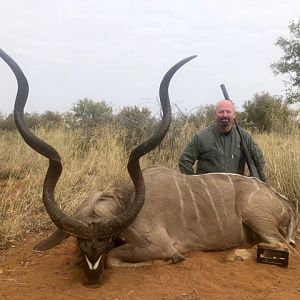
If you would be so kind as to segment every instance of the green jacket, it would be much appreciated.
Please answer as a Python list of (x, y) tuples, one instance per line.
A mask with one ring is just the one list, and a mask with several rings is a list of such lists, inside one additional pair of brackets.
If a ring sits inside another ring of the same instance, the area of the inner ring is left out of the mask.
[[(242, 152), (241, 139), (235, 126), (233, 126), (229, 134), (224, 134), (219, 132), (215, 124), (214, 124), (198, 132), (193, 138), (181, 155), (179, 162), (179, 167), (182, 173), (189, 174), (194, 174), (193, 166), (197, 160), (196, 174), (201, 174), (215, 172), (219, 172), (234, 173), (244, 175), (246, 161), (243, 152)], [(263, 170), (265, 163), (262, 151), (248, 132), (239, 127), (239, 129), (247, 146), (254, 164)]]

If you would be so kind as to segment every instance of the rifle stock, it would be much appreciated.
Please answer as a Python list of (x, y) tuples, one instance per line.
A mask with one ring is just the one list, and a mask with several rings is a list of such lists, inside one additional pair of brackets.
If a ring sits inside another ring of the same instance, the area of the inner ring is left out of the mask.
[[(265, 176), (262, 170), (258, 170), (254, 164), (252, 160), (251, 156), (245, 141), (242, 135), (238, 124), (235, 118), (234, 121), (237, 130), (241, 139), (241, 142), (243, 150), (245, 155), (247, 166), (249, 170), (250, 176), (255, 177), (263, 181), (266, 181)], [(221, 88), (225, 99), (231, 101), (224, 84), (221, 84), (220, 86)]]

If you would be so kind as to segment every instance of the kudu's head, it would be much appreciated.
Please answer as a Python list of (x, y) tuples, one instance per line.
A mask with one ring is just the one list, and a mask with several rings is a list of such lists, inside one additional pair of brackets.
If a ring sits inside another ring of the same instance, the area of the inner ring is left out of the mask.
[(36, 151), (49, 159), (49, 165), (44, 182), (43, 191), (43, 199), (44, 205), (51, 219), (58, 228), (66, 234), (77, 237), (82, 256), (82, 261), (87, 284), (91, 287), (97, 287), (101, 283), (107, 251), (112, 247), (112, 243), (119, 233), (129, 226), (135, 219), (144, 204), (145, 190), (143, 177), (139, 162), (140, 158), (151, 151), (161, 143), (167, 133), (171, 120), (171, 109), (169, 100), (168, 89), (170, 81), (173, 76), (178, 69), (196, 56), (191, 56), (180, 61), (169, 70), (164, 77), (161, 83), (159, 92), (163, 115), (162, 122), (158, 130), (149, 139), (132, 150), (129, 157), (127, 168), (135, 188), (135, 197), (131, 204), (118, 215), (107, 221), (96, 221), (98, 222), (80, 220), (64, 213), (58, 206), (55, 200), (54, 194), (54, 190), (62, 170), (62, 166), (60, 157), (57, 151), (52, 147), (34, 135), (27, 127), (24, 121), (24, 107), (26, 103), (28, 95), (28, 83), (26, 78), (22, 71), (15, 61), (7, 55), (4, 51), (0, 49), (0, 56), (9, 66), (15, 74), (18, 84), (18, 89), (14, 109), (15, 123), (21, 135), (27, 144)]

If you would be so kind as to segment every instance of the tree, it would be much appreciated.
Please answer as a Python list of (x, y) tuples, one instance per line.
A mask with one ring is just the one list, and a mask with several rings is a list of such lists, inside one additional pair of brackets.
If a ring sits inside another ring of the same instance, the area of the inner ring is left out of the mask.
[(189, 122), (193, 123), (197, 128), (205, 127), (214, 122), (215, 119), (214, 114), (215, 105), (211, 104), (209, 105), (201, 106), (197, 109), (196, 113), (190, 115), (189, 118)]
[(273, 63), (271, 66), (275, 75), (282, 74), (287, 74), (290, 81), (285, 81), (286, 93), (288, 103), (293, 103), (300, 102), (300, 39), (300, 18), (296, 24), (293, 20), (289, 25), (290, 35), (289, 39), (281, 36), (277, 40), (275, 45), (280, 47), (284, 52), (283, 56), (277, 63)]
[(126, 130), (126, 134), (124, 137), (123, 143), (126, 150), (129, 151), (134, 147), (152, 135), (156, 122), (155, 118), (151, 116), (151, 111), (147, 108), (140, 108), (136, 106), (132, 107), (127, 106), (122, 109), (115, 117), (115, 121), (118, 126), (123, 128)]
[(48, 129), (61, 127), (60, 126), (63, 124), (63, 115), (58, 112), (47, 111), (41, 115), (41, 126), (42, 126)]
[(253, 130), (257, 130), (261, 132), (269, 132), (272, 130), (279, 130), (284, 127), (292, 121), (295, 113), (289, 107), (287, 103), (281, 97), (273, 96), (265, 92), (260, 93), (256, 93), (251, 101), (246, 101), (244, 105), (243, 104), (244, 110), (243, 114), (240, 114), (240, 117), (243, 117), (243, 123), (249, 128)]
[[(41, 124), (41, 116), (37, 113), (25, 113), (24, 115), (24, 119), (29, 129), (30, 128), (31, 129), (39, 127)], [(6, 118), (1, 121), (0, 125), (0, 129), (7, 130), (11, 131), (16, 129), (16, 126), (13, 113), (10, 113)]]
[(12, 113), (10, 113), (7, 117), (2, 119), (1, 122), (0, 127), (2, 130), (6, 130), (11, 131), (16, 129), (16, 126), (14, 121), (14, 117)]
[(113, 117), (112, 111), (112, 107), (108, 105), (105, 101), (96, 102), (87, 98), (79, 100), (76, 104), (74, 104), (72, 108), (74, 119), (74, 123), (78, 125), (90, 127), (92, 126), (96, 126), (100, 124), (106, 124), (111, 122)]

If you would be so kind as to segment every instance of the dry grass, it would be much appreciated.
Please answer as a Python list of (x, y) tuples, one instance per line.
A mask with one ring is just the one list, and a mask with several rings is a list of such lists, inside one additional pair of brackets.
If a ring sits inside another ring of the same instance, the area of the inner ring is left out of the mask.
[[(58, 129), (50, 132), (40, 129), (36, 132), (37, 136), (46, 141), (57, 149), (61, 156), (64, 168), (56, 189), (56, 198), (62, 208), (68, 212), (72, 213), (83, 199), (90, 193), (102, 189), (112, 183), (123, 181), (126, 176), (126, 159), (122, 146), (117, 144), (116, 133), (112, 132), (110, 127), (96, 131), (87, 139), (80, 130), (74, 132)], [(48, 161), (40, 155), (27, 146), (18, 134), (10, 133), (4, 133), (0, 138), (0, 209), (1, 222), (0, 231), (0, 247), (6, 245), (9, 241), (21, 236), (24, 232), (39, 231), (52, 225), (44, 209), (41, 198), (43, 181), (47, 169)]]
[(264, 153), (266, 161), (266, 168), (265, 172), (269, 183), (279, 192), (286, 196), (295, 203), (298, 212), (299, 207), (300, 195), (300, 138), (299, 133), (293, 132), (288, 135), (280, 135), (273, 133), (256, 136), (256, 140), (261, 147)]
[[(56, 190), (56, 198), (61, 207), (68, 212), (72, 213), (83, 199), (91, 193), (102, 189), (115, 182), (119, 183), (129, 178), (126, 169), (127, 155), (119, 141), (121, 132), (108, 127), (90, 131), (67, 131), (63, 129), (59, 129), (48, 131), (41, 129), (37, 130), (35, 134), (55, 147), (61, 155), (64, 169)], [(17, 133), (7, 132), (1, 132), (0, 145), (0, 248), (9, 245), (11, 241), (20, 238), (27, 232), (38, 232), (53, 226), (43, 206), (41, 198), (43, 181), (48, 164), (47, 160), (28, 147)], [(299, 199), (300, 191), (299, 184), (300, 156), (299, 152), (300, 146), (299, 132), (293, 132), (283, 137), (274, 133), (266, 135), (259, 135), (255, 138), (264, 151), (266, 159), (266, 173), (269, 183), (296, 203)], [(162, 165), (177, 168), (178, 158), (182, 150), (196, 131), (191, 125), (186, 125), (180, 129), (172, 128), (161, 147), (142, 159), (142, 167), (150, 167), (156, 165)]]

